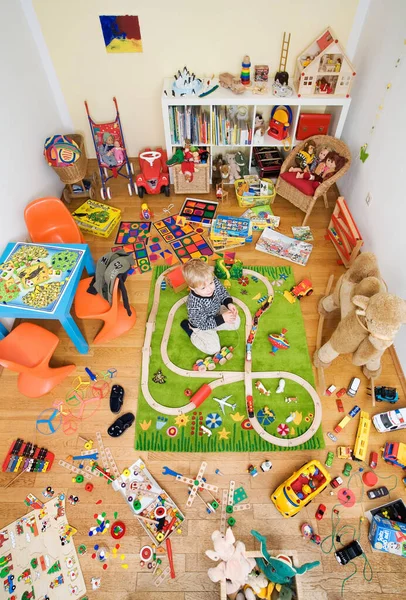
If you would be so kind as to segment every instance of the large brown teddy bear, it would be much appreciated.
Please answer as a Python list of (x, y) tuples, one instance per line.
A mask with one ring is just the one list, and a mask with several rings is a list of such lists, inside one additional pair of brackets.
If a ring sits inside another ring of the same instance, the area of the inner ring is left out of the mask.
[(329, 340), (314, 354), (314, 363), (316, 367), (327, 368), (336, 357), (341, 354), (353, 353), (353, 364), (363, 367), (363, 371), (367, 378), (378, 377), (381, 371), (381, 357), (386, 348), (392, 345), (396, 334), (402, 324), (406, 322), (406, 304), (404, 300), (386, 292), (386, 287), (380, 275), (375, 255), (371, 253), (361, 253), (347, 272), (340, 277), (332, 294), (321, 299), (319, 306), (319, 313), (326, 315), (340, 308), (341, 313), (341, 321)]

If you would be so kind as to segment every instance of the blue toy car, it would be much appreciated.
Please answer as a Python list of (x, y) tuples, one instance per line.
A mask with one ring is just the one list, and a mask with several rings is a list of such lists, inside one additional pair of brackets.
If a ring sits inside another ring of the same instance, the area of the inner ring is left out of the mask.
[(397, 402), (399, 398), (399, 396), (396, 388), (390, 387), (379, 386), (375, 386), (374, 391), (375, 389), (375, 397), (376, 401), (385, 401), (393, 404)]

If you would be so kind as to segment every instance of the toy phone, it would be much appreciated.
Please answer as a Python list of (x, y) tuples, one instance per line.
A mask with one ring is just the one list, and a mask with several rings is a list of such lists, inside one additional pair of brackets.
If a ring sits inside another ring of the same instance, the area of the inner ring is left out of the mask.
[(268, 133), (269, 136), (279, 140), (283, 140), (288, 137), (290, 124), (292, 123), (293, 118), (292, 109), (288, 106), (283, 105), (281, 106), (274, 106), (271, 113), (270, 118)]
[(353, 542), (341, 549), (335, 552), (335, 556), (337, 560), (341, 565), (345, 565), (352, 560), (357, 557), (363, 555), (363, 550), (361, 546), (357, 540), (354, 540)]

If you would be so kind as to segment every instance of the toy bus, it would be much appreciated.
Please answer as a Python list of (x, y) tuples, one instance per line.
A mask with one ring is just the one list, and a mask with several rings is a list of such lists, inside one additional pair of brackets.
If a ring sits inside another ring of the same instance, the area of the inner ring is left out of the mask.
[(394, 443), (386, 443), (383, 452), (382, 456), (385, 461), (392, 464), (396, 466), (400, 466), (401, 468), (406, 469), (406, 444), (399, 442)]
[(371, 423), (370, 415), (365, 411), (361, 411), (353, 454), (354, 458), (358, 460), (365, 460), (367, 451), (368, 442)]

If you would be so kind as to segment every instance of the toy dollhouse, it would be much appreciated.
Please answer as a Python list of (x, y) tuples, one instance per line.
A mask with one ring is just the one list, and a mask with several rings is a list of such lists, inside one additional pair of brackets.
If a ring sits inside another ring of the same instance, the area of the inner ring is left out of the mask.
[(355, 73), (354, 67), (349, 60), (330, 26), (300, 54), (297, 60), (294, 81), (297, 86), (298, 96), (314, 96), (318, 97), (323, 94), (336, 96), (349, 97), (350, 91)]

